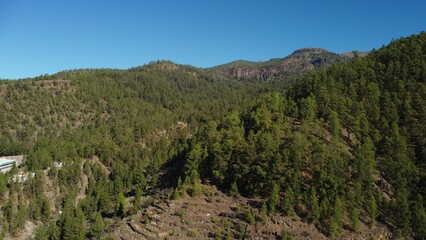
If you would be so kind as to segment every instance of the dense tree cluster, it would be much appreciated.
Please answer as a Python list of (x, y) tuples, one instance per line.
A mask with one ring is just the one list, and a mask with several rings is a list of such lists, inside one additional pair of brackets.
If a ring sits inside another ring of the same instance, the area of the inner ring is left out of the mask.
[[(241, 113), (232, 111), (219, 121), (209, 121), (201, 125), (191, 143), (187, 154), (186, 173), (196, 170), (204, 180), (208, 180), (225, 190), (238, 189), (239, 193), (250, 196), (259, 195), (269, 198), (270, 210), (275, 211), (277, 206), (284, 213), (291, 214), (295, 211), (317, 225), (319, 229), (335, 236), (343, 226), (344, 216), (349, 216), (353, 231), (358, 231), (360, 219), (366, 219), (372, 227), (378, 218), (394, 227), (396, 234), (408, 236), (412, 233), (416, 238), (423, 239), (425, 227), (426, 170), (425, 166), (426, 140), (426, 32), (396, 41), (364, 58), (356, 57), (350, 61), (336, 64), (325, 70), (310, 72), (286, 90), (284, 96), (276, 93), (260, 95), (256, 104), (248, 111)], [(389, 190), (385, 192), (383, 185), (389, 185)], [(276, 188), (280, 189), (278, 198)]]
[[(52, 219), (57, 220), (40, 229), (37, 238), (42, 239), (51, 238), (78, 239), (99, 234), (105, 226), (104, 217), (112, 216), (121, 217), (129, 210), (126, 204), (126, 197), (135, 196), (139, 199), (147, 187), (156, 185), (156, 175), (162, 165), (179, 154), (185, 146), (189, 133), (196, 127), (200, 118), (219, 118), (231, 108), (242, 109), (252, 100), (259, 87), (232, 80), (214, 80), (198, 69), (169, 62), (158, 61), (145, 66), (126, 70), (74, 70), (28, 80), (12, 82), (2, 82), (0, 86), (0, 155), (26, 154), (26, 170), (36, 172), (37, 190), (25, 183), (10, 184), (13, 175), (16, 171), (0, 175), (0, 189), (2, 212), (0, 221), (7, 223), (0, 230), (3, 234), (7, 232), (13, 235), (22, 227), (26, 220), (48, 222)], [(56, 214), (50, 218), (48, 201), (44, 194), (49, 191), (41, 187), (46, 185), (40, 181), (45, 178), (58, 188), (56, 203)], [(76, 198), (80, 192), (83, 177), (87, 177), (87, 189), (83, 190), (85, 197), (76, 203)], [(62, 162), (64, 167), (57, 169), (53, 162)], [(23, 194), (29, 190), (33, 195)], [(13, 191), (14, 187), (23, 191)], [(58, 211), (62, 212), (58, 220)]]
[(62, 72), (49, 76), (42, 76), (31, 80), (5, 82), (0, 84), (0, 155), (5, 155), (28, 151), (36, 140), (43, 136), (52, 137), (71, 132), (76, 129), (103, 124), (116, 128), (128, 127), (127, 131), (131, 131), (135, 138), (143, 138), (155, 131), (165, 129), (179, 121), (188, 123), (190, 128), (196, 127), (200, 117), (216, 119), (232, 108), (242, 109), (247, 106), (262, 87), (229, 79), (213, 79), (199, 69), (187, 66), (182, 66), (169, 62), (159, 61), (141, 67), (124, 70), (103, 69), (87, 70), (75, 70)]

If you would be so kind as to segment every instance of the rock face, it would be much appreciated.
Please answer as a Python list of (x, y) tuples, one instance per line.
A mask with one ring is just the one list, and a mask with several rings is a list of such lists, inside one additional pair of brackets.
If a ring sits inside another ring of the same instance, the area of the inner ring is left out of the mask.
[(271, 60), (264, 62), (259, 62), (237, 61), (211, 68), (213, 75), (220, 77), (231, 77), (239, 79), (270, 80), (285, 78), (293, 74), (299, 73), (316, 68), (326, 67), (336, 62), (350, 59), (350, 57), (328, 52), (327, 50), (319, 48), (303, 48), (305, 49), (300, 49), (294, 52), (290, 55), (284, 58), (271, 59)]
[(273, 78), (274, 76), (279, 73), (279, 70), (274, 68), (233, 68), (229, 69), (229, 74), (234, 77), (239, 79), (246, 78), (258, 78), (264, 80), (274, 79)]

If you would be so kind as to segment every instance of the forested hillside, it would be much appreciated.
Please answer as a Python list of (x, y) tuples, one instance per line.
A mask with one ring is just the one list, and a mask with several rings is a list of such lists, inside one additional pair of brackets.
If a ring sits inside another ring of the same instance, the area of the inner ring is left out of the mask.
[[(11, 177), (17, 173), (17, 169), (5, 175), (0, 173), (0, 203), (2, 207), (0, 222), (2, 234), (16, 235), (24, 226), (27, 219), (37, 222), (48, 222), (53, 219), (54, 224), (47, 225), (60, 232), (54, 236), (69, 239), (77, 239), (75, 233), (67, 233), (68, 230), (76, 231), (79, 227), (68, 228), (68, 224), (75, 224), (76, 218), (82, 216), (75, 214), (84, 212), (84, 222), (90, 223), (97, 216), (110, 214), (115, 215), (117, 201), (125, 196), (141, 195), (149, 183), (155, 186), (155, 175), (163, 164), (178, 154), (191, 133), (197, 126), (200, 119), (217, 119), (231, 109), (242, 109), (249, 105), (256, 94), (262, 88), (230, 79), (224, 80), (213, 79), (198, 69), (187, 66), (177, 65), (171, 62), (159, 61), (140, 67), (124, 70), (101, 69), (97, 70), (73, 70), (22, 81), (3, 81), (0, 86), (0, 155), (27, 154), (26, 170), (37, 173), (33, 181), (22, 184), (10, 182)], [(78, 194), (84, 194), (77, 208), (68, 204), (75, 201)], [(64, 163), (64, 168), (56, 169), (53, 165), (54, 161)], [(61, 208), (64, 213), (58, 221), (57, 213)], [(81, 227), (81, 234), (86, 235), (85, 229)], [(80, 221), (77, 225), (86, 225)]]
[[(105, 239), (120, 228), (120, 221), (130, 226), (134, 216), (145, 216), (135, 221), (149, 229), (150, 221), (147, 211), (156, 199), (171, 203), (188, 194), (195, 197), (204, 194), (201, 184), (212, 185), (234, 198), (254, 199), (259, 203), (245, 213), (228, 216), (223, 224), (228, 232), (228, 239), (247, 236), (230, 234), (231, 222), (246, 221), (248, 225), (265, 224), (267, 216), (297, 216), (329, 237), (338, 238), (344, 231), (357, 235), (363, 225), (373, 229), (379, 224), (389, 226), (397, 237), (426, 239), (426, 135), (426, 32), (416, 35), (399, 39), (365, 57), (358, 57), (299, 75), (290, 87), (283, 83), (272, 84), (227, 76), (217, 77), (209, 70), (160, 61), (126, 70), (102, 69), (72, 70), (25, 80), (0, 82), (0, 155), (27, 154), (25, 166), (0, 175), (0, 237), (22, 238), (24, 229), (34, 228), (30, 236), (36, 239)], [(34, 172), (35, 176), (24, 182), (13, 182), (12, 177), (18, 172)], [(220, 234), (210, 233), (208, 237), (226, 238)], [(54, 162), (63, 162), (63, 167), (55, 167)], [(188, 237), (198, 236), (188, 230)], [(280, 235), (285, 240), (287, 235), (284, 230)], [(178, 238), (171, 233), (165, 237)], [(179, 219), (184, 219), (183, 209)], [(261, 214), (254, 217), (255, 210)]]
[(426, 187), (426, 84), (426, 33), (400, 39), (364, 58), (356, 57), (350, 61), (336, 64), (325, 70), (313, 71), (300, 79), (282, 95), (275, 93), (261, 95), (249, 111), (232, 111), (219, 121), (209, 121), (202, 125), (192, 140), (182, 175), (195, 184), (200, 177), (203, 182), (208, 180), (231, 194), (239, 193), (245, 196), (261, 196), (266, 198), (269, 211), (302, 216), (330, 236), (338, 236), (344, 226), (349, 225), (352, 231), (359, 231), (360, 220), (373, 227), (377, 221), (382, 221), (393, 228), (396, 236), (426, 238), (426, 216), (425, 209)]
[(231, 108), (241, 108), (249, 104), (257, 91), (255, 87), (249, 87), (245, 84), (234, 80), (215, 80), (205, 74), (199, 69), (187, 66), (177, 65), (171, 62), (159, 61), (145, 66), (126, 70), (101, 69), (97, 70), (74, 70), (62, 72), (49, 76), (41, 76), (34, 79), (22, 81), (3, 81), (0, 85), (0, 139), (2, 143), (0, 147), (0, 155), (9, 154), (28, 151), (36, 139), (43, 136), (58, 136), (73, 129), (89, 127), (105, 123), (110, 126), (128, 127), (132, 129), (132, 134), (139, 139), (149, 133), (167, 128), (179, 121), (187, 123), (194, 127), (201, 117), (210, 118), (216, 118), (222, 115)]

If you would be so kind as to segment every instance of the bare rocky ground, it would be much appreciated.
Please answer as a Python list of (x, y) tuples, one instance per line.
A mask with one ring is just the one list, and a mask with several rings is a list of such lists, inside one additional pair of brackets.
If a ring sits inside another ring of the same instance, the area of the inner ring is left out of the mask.
[[(186, 195), (176, 200), (168, 200), (172, 190), (150, 190), (142, 200), (140, 208), (133, 206), (133, 198), (127, 198), (127, 205), (132, 214), (121, 220), (117, 218), (110, 219), (108, 228), (98, 239), (190, 239), (282, 239), (281, 236), (284, 230), (292, 239), (329, 239), (312, 224), (305, 222), (298, 216), (284, 216), (280, 214), (269, 214), (266, 221), (262, 222), (260, 217), (261, 199), (252, 199), (241, 197), (231, 197), (219, 191), (214, 186), (202, 185), (202, 192), (199, 196), (193, 197)], [(359, 233), (353, 233), (347, 224), (335, 239), (392, 239), (391, 231), (384, 225), (379, 222), (371, 229), (361, 222)], [(58, 217), (56, 196), (60, 190), (55, 188), (46, 171), (44, 180), (46, 185), (44, 188), (45, 194), (51, 202), (52, 212)], [(38, 224), (27, 222), (24, 229), (15, 237), (6, 236), (5, 239), (32, 239)], [(256, 217), (256, 223), (251, 225), (246, 220), (246, 215), (251, 208), (254, 212)], [(87, 185), (87, 177), (84, 173), (79, 183), (80, 189), (85, 189)], [(84, 198), (84, 191), (80, 191), (79, 198)]]
[[(185, 196), (177, 200), (168, 200), (166, 192), (151, 199), (145, 199), (146, 207), (135, 215), (124, 219), (108, 230), (109, 234), (103, 235), (108, 239), (280, 239), (283, 229), (295, 239), (329, 239), (325, 235), (316, 229), (314, 225), (302, 221), (300, 217), (296, 216), (291, 217), (278, 214), (270, 214), (263, 224), (260, 219), (260, 199), (249, 199), (241, 197), (236, 198), (227, 196), (212, 186), (203, 185), (203, 194), (197, 197)], [(389, 229), (378, 222), (375, 227), (371, 229), (361, 223), (360, 234), (353, 233), (348, 230), (343, 230), (337, 239), (391, 239), (391, 233)], [(253, 207), (256, 217), (256, 224), (251, 225), (244, 221), (244, 214)]]
[(4, 240), (11, 240), (20, 239), (24, 240), (28, 239), (32, 239), (35, 231), (37, 227), (34, 223), (30, 221), (26, 221), (25, 224), (24, 229), (18, 233), (18, 235), (13, 237), (8, 235), (4, 237)]

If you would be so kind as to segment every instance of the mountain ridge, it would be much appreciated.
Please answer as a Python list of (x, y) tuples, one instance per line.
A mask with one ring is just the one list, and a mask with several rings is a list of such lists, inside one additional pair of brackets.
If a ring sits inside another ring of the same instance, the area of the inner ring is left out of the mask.
[(15, 80), (21, 81), (30, 80), (46, 80), (46, 78), (52, 80), (50, 76), (56, 76), (65, 73), (100, 70), (135, 71), (154, 68), (166, 70), (177, 70), (177, 68), (182, 68), (207, 72), (215, 77), (231, 77), (239, 79), (243, 79), (256, 78), (262, 80), (273, 80), (287, 77), (297, 72), (304, 72), (308, 70), (329, 66), (336, 62), (349, 60), (356, 55), (362, 57), (367, 56), (369, 52), (364, 52), (354, 51), (342, 53), (335, 53), (319, 47), (306, 47), (297, 49), (287, 56), (274, 58), (267, 60), (253, 61), (241, 59), (225, 63), (210, 67), (198, 67), (194, 65), (177, 63), (172, 60), (154, 60), (142, 65), (122, 69), (118, 68), (82, 68), (62, 70), (52, 74), (44, 74), (34, 77), (29, 77), (17, 79), (10, 79), (0, 78), (0, 83)]
[(292, 75), (305, 72), (309, 70), (326, 67), (334, 63), (342, 61), (346, 61), (350, 59), (350, 57), (330, 52), (322, 48), (303, 48), (296, 50), (291, 54), (282, 58), (273, 58), (266, 61), (254, 62), (243, 60), (239, 60), (206, 69), (214, 76), (217, 77), (230, 77), (242, 80), (253, 79), (267, 81), (283, 79), (285, 80)]

